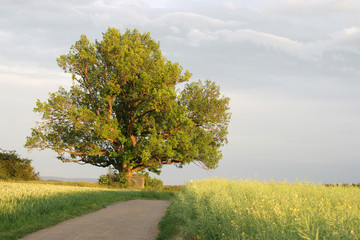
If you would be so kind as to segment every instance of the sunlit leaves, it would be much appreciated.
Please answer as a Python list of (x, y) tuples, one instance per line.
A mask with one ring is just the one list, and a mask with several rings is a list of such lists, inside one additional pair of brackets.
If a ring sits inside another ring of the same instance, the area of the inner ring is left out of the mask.
[(176, 164), (180, 166), (196, 160), (205, 168), (215, 168), (221, 156), (220, 148), (226, 141), (227, 128), (229, 121), (229, 99), (221, 95), (219, 86), (207, 80), (204, 85), (200, 81), (188, 84), (182, 92), (177, 92), (176, 85), (189, 80), (192, 75), (177, 63), (173, 63), (162, 56), (158, 43), (151, 38), (149, 33), (140, 34), (137, 30), (132, 31), (128, 30), (122, 34), (118, 29), (110, 28), (103, 35), (103, 40), (92, 43), (83, 35), (71, 48), (68, 54), (60, 56), (57, 60), (59, 66), (66, 72), (72, 73), (74, 82), (73, 86), (68, 90), (60, 87), (58, 92), (51, 93), (47, 102), (38, 101), (34, 111), (42, 114), (42, 120), (32, 131), (31, 136), (27, 138), (26, 146), (31, 149), (35, 148), (40, 149), (50, 148), (56, 151), (62, 161), (72, 161), (105, 167), (113, 165), (117, 170), (129, 174), (144, 169), (157, 172), (163, 164)]

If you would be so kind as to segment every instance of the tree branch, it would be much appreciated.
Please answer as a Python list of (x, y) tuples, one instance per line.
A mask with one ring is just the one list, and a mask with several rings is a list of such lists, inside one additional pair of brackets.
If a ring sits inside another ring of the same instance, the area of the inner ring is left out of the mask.
[(104, 155), (107, 153), (105, 152), (100, 152), (89, 154), (90, 153), (79, 152), (68, 150), (56, 150), (59, 154), (63, 153), (67, 153), (81, 156), (93, 156)]

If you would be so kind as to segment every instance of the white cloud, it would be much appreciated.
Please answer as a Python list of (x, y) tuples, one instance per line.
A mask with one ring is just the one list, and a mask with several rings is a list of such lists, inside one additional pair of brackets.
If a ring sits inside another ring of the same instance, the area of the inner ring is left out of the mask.
[(344, 66), (340, 68), (340, 72), (341, 71), (345, 73), (351, 73), (360, 74), (360, 71), (352, 67), (346, 66)]
[(227, 21), (222, 20), (215, 18), (191, 12), (171, 12), (173, 13), (168, 13), (161, 16), (153, 20), (153, 24), (159, 24), (163, 26), (167, 26), (169, 25), (174, 26), (197, 27), (207, 28), (220, 27), (235, 27), (243, 24), (242, 22), (233, 20)]
[(7, 43), (13, 40), (14, 39), (14, 35), (10, 32), (2, 31), (0, 31), (0, 43)]
[(111, 19), (111, 18), (110, 14), (106, 13), (95, 13), (95, 14), (91, 16), (92, 21), (95, 26), (99, 26), (106, 25)]
[(14, 85), (37, 86), (41, 86), (52, 87), (56, 88), (60, 86), (67, 87), (71, 85), (71, 77), (69, 74), (63, 73), (59, 70), (51, 70), (46, 68), (32, 67), (12, 66), (0, 65), (0, 82), (3, 86), (4, 84), (9, 85)]
[[(262, 46), (273, 49), (282, 51), (286, 53), (306, 59), (317, 60), (322, 57), (324, 52), (340, 50), (344, 50), (358, 54), (360, 53), (360, 32), (358, 27), (350, 27), (329, 35), (327, 39), (308, 42), (299, 41), (269, 33), (261, 32), (250, 29), (224, 30), (206, 31), (202, 31), (196, 28), (189, 31), (187, 35), (187, 40), (188, 44), (195, 47), (200, 46), (202, 42), (207, 43), (217, 41), (236, 42), (249, 41)], [(338, 60), (341, 56), (337, 55)]]
[(193, 46), (199, 46), (201, 42), (209, 42), (219, 40), (223, 40), (229, 42), (233, 42), (250, 41), (263, 46), (272, 48), (282, 50), (286, 52), (293, 53), (297, 51), (302, 48), (304, 44), (300, 42), (294, 41), (287, 38), (268, 33), (260, 32), (249, 29), (239, 29), (234, 31), (228, 30), (222, 30), (211, 32), (212, 31), (204, 32), (198, 29), (193, 29), (187, 34), (189, 44)]
[(201, 42), (208, 42), (220, 40), (228, 42), (233, 42), (250, 41), (256, 44), (290, 53), (294, 54), (300, 50), (305, 44), (297, 41), (296, 41), (283, 37), (268, 33), (260, 32), (254, 30), (248, 29), (239, 29), (234, 31), (228, 30), (209, 31), (205, 32), (198, 29), (193, 29), (187, 35), (188, 39), (188, 43), (193, 46), (199, 46)]
[(319, 14), (323, 15), (324, 14), (329, 15), (329, 13), (334, 13), (338, 14), (340, 13), (351, 14), (357, 14), (360, 10), (360, 2), (357, 0), (340, 0), (342, 1), (334, 0), (318, 0), (314, 1), (294, 0), (271, 0), (269, 1), (265, 1), (262, 5), (262, 9), (264, 12), (273, 11), (288, 15), (296, 14), (309, 15), (315, 14)]
[(360, 32), (359, 27), (352, 26), (354, 27), (347, 28), (341, 31), (332, 34), (332, 37), (337, 43), (345, 45), (354, 45), (359, 46), (360, 42)]
[(202, 32), (198, 29), (192, 29), (187, 35), (188, 40), (188, 44), (195, 47), (199, 46), (201, 42), (210, 42), (219, 39), (219, 37), (217, 33), (206, 33)]
[(287, 52), (292, 52), (296, 51), (304, 45), (299, 42), (291, 40), (287, 38), (268, 33), (260, 32), (249, 29), (238, 29), (240, 30), (232, 31), (225, 30), (218, 33), (223, 36), (227, 41), (232, 42), (238, 41), (249, 40), (258, 44), (269, 47), (283, 50)]
[(180, 29), (174, 26), (171, 26), (169, 27), (171, 31), (175, 34), (179, 34), (180, 33)]
[(222, 1), (218, 4), (221, 6), (225, 8), (226, 9), (231, 10), (235, 10), (239, 9), (243, 7), (242, 4), (238, 3), (240, 2), (232, 1)]

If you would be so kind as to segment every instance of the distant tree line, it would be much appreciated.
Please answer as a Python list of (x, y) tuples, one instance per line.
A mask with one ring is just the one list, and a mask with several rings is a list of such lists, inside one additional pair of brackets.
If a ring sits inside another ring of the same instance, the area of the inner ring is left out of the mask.
[(22, 158), (14, 151), (10, 151), (4, 150), (0, 148), (0, 180), (38, 180), (39, 178), (38, 173), (34, 171), (36, 170), (31, 166), (31, 160), (26, 158)]
[(341, 184), (325, 184), (325, 186), (332, 187), (336, 187), (340, 186), (345, 187), (359, 187), (360, 189), (360, 183), (356, 184), (352, 183), (345, 183)]

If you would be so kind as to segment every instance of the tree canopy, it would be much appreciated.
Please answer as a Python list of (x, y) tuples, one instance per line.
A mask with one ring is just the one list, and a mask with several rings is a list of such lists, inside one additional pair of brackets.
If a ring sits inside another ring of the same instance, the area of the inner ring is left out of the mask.
[[(215, 168), (222, 156), (220, 147), (227, 143), (227, 129), (230, 118), (229, 107), (229, 98), (221, 95), (219, 86), (208, 80), (204, 82), (198, 81), (189, 83), (191, 74), (183, 69), (178, 63), (173, 63), (162, 56), (159, 43), (153, 40), (148, 33), (141, 33), (136, 30), (128, 30), (122, 34), (118, 29), (110, 28), (103, 35), (102, 40), (91, 43), (84, 34), (71, 48), (70, 52), (57, 58), (57, 63), (67, 73), (72, 73), (73, 84), (69, 90), (62, 87), (56, 92), (49, 94), (49, 99), (45, 102), (37, 101), (34, 111), (41, 114), (42, 119), (33, 129), (25, 144), (28, 149), (52, 149), (58, 153), (58, 158), (64, 162), (74, 162), (104, 167), (112, 166), (121, 173), (131, 177), (133, 173), (145, 169), (158, 173), (164, 164), (175, 164), (180, 167), (191, 162), (195, 162), (206, 168)], [(177, 88), (178, 83), (186, 83), (182, 91)]]

